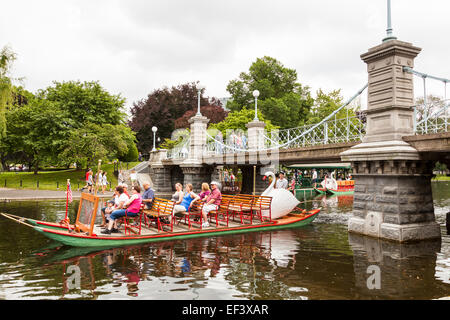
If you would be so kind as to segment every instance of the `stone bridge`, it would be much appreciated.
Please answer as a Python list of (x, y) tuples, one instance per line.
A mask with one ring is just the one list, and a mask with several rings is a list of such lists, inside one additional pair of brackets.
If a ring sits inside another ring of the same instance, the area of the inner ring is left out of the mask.
[[(242, 192), (249, 193), (253, 190), (253, 180), (257, 191), (264, 189), (260, 175), (268, 168), (276, 169), (279, 164), (324, 163), (351, 162), (355, 180), (354, 215), (349, 221), (349, 232), (400, 242), (440, 238), (440, 227), (435, 221), (431, 186), (432, 170), (436, 161), (450, 165), (450, 139), (447, 102), (437, 110), (434, 106), (419, 113), (420, 109), (415, 104), (413, 76), (419, 74), (425, 79), (424, 74), (414, 71), (414, 60), (422, 50), (407, 42), (400, 41), (393, 37), (388, 37), (380, 44), (368, 50), (360, 57), (367, 65), (368, 83), (357, 95), (367, 88), (368, 98), (367, 119), (365, 123), (356, 118), (336, 119), (337, 112), (348, 105), (352, 99), (316, 125), (278, 132), (269, 136), (264, 131), (265, 124), (257, 119), (247, 124), (248, 145), (236, 145), (234, 141), (225, 143), (207, 131), (208, 119), (200, 114), (190, 119), (190, 137), (178, 150), (158, 150), (150, 153), (149, 169), (156, 191), (160, 193), (171, 193), (176, 182), (193, 183), (195, 191), (199, 189), (202, 182), (208, 182), (219, 179), (219, 170), (224, 164), (243, 171), (243, 183)], [(439, 79), (447, 84), (450, 80)]]

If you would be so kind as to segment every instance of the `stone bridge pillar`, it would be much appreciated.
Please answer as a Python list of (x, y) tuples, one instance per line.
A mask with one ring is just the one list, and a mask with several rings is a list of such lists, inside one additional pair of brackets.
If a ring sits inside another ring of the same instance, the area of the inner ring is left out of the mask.
[(202, 163), (203, 154), (207, 139), (206, 134), (207, 125), (209, 121), (209, 119), (205, 117), (200, 115), (196, 115), (189, 120), (191, 132), (190, 135), (190, 150), (188, 159), (184, 162), (189, 164), (193, 163), (200, 164)]
[(414, 60), (421, 50), (409, 43), (391, 39), (371, 49), (360, 57), (367, 64), (369, 76), (367, 122), (367, 133), (362, 143), (340, 154), (342, 161), (351, 162), (354, 169), (355, 186), (354, 205), (354, 216), (349, 221), (348, 231), (399, 242), (420, 240), (440, 237), (440, 227), (435, 221), (431, 186), (432, 168), (431, 164), (421, 160), (418, 151), (402, 140), (403, 135), (413, 135), (413, 112), (414, 98), (412, 74), (403, 72), (403, 66), (414, 67)]
[(196, 115), (189, 120), (191, 130), (190, 139), (190, 150), (188, 158), (180, 165), (184, 175), (184, 185), (190, 183), (194, 186), (194, 191), (197, 192), (201, 190), (201, 183), (205, 182), (209, 183), (211, 180), (212, 168), (204, 163), (203, 157), (207, 139), (206, 132), (209, 119), (206, 117), (200, 115)]
[(149, 172), (153, 182), (153, 187), (157, 193), (167, 193), (172, 191), (171, 184), (171, 171), (169, 167), (163, 165), (162, 161), (167, 159), (167, 150), (161, 150), (153, 151), (150, 153), (149, 168)]
[(253, 150), (257, 149), (257, 150), (265, 148), (264, 147), (264, 138), (263, 138), (265, 127), (265, 123), (261, 121), (255, 120), (254, 120), (250, 122), (245, 126), (248, 128), (248, 145), (249, 149)]

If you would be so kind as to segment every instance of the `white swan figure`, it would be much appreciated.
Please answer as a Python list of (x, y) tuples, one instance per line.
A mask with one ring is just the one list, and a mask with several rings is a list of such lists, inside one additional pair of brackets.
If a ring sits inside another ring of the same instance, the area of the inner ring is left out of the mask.
[(334, 177), (335, 172), (333, 171), (330, 176), (330, 178), (325, 178), (321, 183), (322, 187), (328, 190), (337, 190), (338, 187), (337, 182), (334, 178), (333, 175)]
[(326, 189), (330, 190), (337, 190), (338, 188), (337, 182), (334, 177), (335, 171), (333, 171), (330, 176), (331, 176), (326, 182)]
[[(272, 197), (271, 208), (271, 218), (274, 219), (287, 215), (289, 213), (300, 203), (296, 197), (292, 193), (285, 189), (274, 189), (275, 181), (275, 174), (272, 172), (266, 172), (265, 174), (266, 178), (268, 176), (272, 177), (272, 184), (260, 195)], [(268, 210), (263, 210), (262, 214), (267, 217), (269, 214)]]

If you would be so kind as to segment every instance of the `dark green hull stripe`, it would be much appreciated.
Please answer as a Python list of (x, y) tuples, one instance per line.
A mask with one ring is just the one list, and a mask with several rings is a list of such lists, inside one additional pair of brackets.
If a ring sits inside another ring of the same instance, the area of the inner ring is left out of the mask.
[[(122, 246), (154, 242), (180, 240), (203, 237), (211, 237), (220, 236), (243, 233), (253, 232), (270, 231), (289, 228), (295, 228), (304, 226), (310, 224), (315, 219), (318, 214), (316, 214), (304, 220), (288, 224), (259, 227), (244, 229), (234, 229), (211, 232), (185, 234), (178, 236), (171, 235), (166, 237), (142, 238), (126, 239), (105, 239), (85, 238), (68, 236), (47, 232), (40, 228), (36, 228), (37, 231), (41, 232), (44, 236), (69, 246), (80, 247), (107, 247)], [(45, 228), (53, 230), (58, 230), (59, 228), (46, 227)], [(33, 224), (37, 225), (39, 224), (35, 223)]]

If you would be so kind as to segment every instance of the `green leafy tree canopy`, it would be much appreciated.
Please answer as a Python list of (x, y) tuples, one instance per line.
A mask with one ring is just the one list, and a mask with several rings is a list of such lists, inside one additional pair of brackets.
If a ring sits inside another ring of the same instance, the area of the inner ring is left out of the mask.
[(256, 60), (250, 67), (248, 72), (242, 72), (238, 79), (230, 81), (227, 87), (227, 91), (231, 94), (232, 98), (226, 105), (232, 111), (238, 111), (245, 107), (251, 109), (254, 104), (253, 90), (257, 90), (261, 93), (258, 99), (258, 106), (260, 106), (264, 116), (273, 123), (283, 128), (287, 128), (300, 125), (306, 121), (306, 117), (313, 103), (308, 86), (303, 86), (297, 82), (297, 72), (293, 69), (286, 68), (280, 62), (273, 58), (266, 56)]

